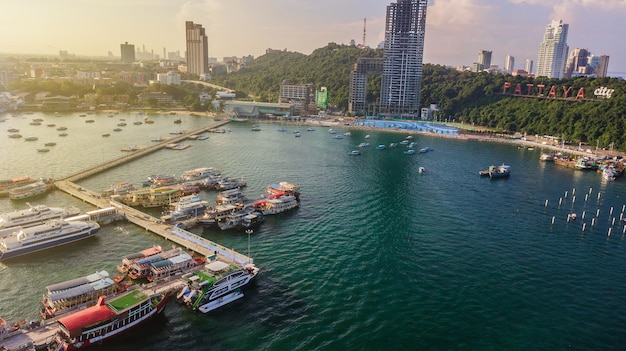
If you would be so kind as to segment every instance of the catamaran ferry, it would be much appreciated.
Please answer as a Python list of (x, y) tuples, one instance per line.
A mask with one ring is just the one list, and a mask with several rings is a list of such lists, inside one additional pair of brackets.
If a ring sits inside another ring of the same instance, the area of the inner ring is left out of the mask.
[(97, 222), (89, 221), (76, 221), (68, 222), (61, 220), (54, 220), (47, 223), (27, 228), (22, 228), (8, 235), (0, 240), (0, 260), (3, 260), (47, 249), (66, 244), (90, 237), (96, 234), (100, 227)]
[[(28, 204), (30, 208), (22, 210), (18, 210), (11, 212), (0, 214), (0, 229), (2, 229), (19, 226), (23, 228), (37, 225), (49, 220), (69, 217), (77, 215), (81, 212), (79, 209), (75, 207), (63, 208), (49, 207), (45, 205), (38, 205), (32, 206)], [(1, 233), (0, 237), (4, 237)]]

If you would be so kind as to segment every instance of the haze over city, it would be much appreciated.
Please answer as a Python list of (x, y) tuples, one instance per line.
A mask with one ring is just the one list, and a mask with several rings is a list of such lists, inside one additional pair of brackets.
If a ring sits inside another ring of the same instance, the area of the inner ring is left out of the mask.
[[(178, 51), (184, 57), (185, 43), (185, 20), (204, 25), (209, 39), (209, 56), (220, 59), (226, 56), (262, 56), (267, 48), (300, 52), (306, 54), (331, 42), (340, 44), (363, 43), (364, 18), (367, 22), (365, 41), (366, 46), (375, 47), (383, 40), (386, 6), (392, 1), (358, 0), (290, 0), (266, 0), (262, 2), (205, 0), (109, 0), (105, 1), (65, 0), (55, 1), (28, 0), (3, 3), (3, 13), (8, 14), (0, 24), (0, 29), (5, 35), (0, 49), (1, 53), (58, 55), (60, 49), (78, 56), (120, 56), (120, 43), (128, 42), (161, 56), (164, 47), (168, 52)], [(585, 48), (595, 55), (610, 55), (608, 74), (626, 76), (626, 46), (622, 45), (626, 26), (622, 16), (626, 13), (626, 1), (616, 0), (431, 0), (428, 7), (424, 62), (451, 66), (470, 65), (476, 61), (479, 49), (493, 51), (492, 63), (503, 67), (505, 55), (515, 56), (515, 68), (523, 68), (524, 59), (537, 60), (537, 52), (546, 27), (554, 18), (570, 25), (567, 43), (570, 49)]]

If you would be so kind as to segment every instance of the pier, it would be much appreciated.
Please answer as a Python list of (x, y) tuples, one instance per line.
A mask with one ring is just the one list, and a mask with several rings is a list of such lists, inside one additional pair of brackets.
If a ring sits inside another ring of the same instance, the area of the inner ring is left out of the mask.
[[(74, 183), (79, 180), (96, 174), (164, 148), (167, 144), (179, 142), (187, 139), (192, 135), (210, 131), (228, 123), (230, 121), (220, 121), (199, 129), (187, 132), (149, 147), (97, 165), (67, 176), (54, 182), (57, 189), (94, 206), (99, 209), (74, 217), (73, 220), (88, 219), (107, 223), (120, 218), (124, 218), (130, 222), (198, 254), (213, 260), (218, 260), (240, 266), (253, 263), (252, 258), (220, 245), (195, 234), (169, 224), (164, 224), (160, 220), (141, 211), (121, 203), (114, 199), (103, 198), (100, 194)], [(0, 340), (0, 349), (13, 350), (21, 350), (42, 349), (51, 344), (57, 330), (56, 318), (39, 321), (28, 328), (22, 328)], [(185, 284), (180, 279), (181, 273), (152, 283), (142, 285), (141, 288), (155, 292), (175, 292)]]

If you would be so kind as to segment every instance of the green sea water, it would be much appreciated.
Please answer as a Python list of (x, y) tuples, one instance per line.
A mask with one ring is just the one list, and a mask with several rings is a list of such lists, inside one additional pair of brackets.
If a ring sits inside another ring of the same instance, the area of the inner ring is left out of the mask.
[[(246, 291), (244, 299), (204, 316), (170, 301), (164, 314), (149, 324), (99, 348), (103, 350), (453, 350), (621, 350), (626, 339), (626, 280), (626, 247), (620, 218), (626, 195), (623, 179), (605, 183), (598, 174), (572, 170), (539, 161), (541, 150), (518, 149), (516, 145), (466, 141), (415, 134), (416, 149), (428, 146), (435, 150), (424, 154), (404, 155), (405, 146), (376, 150), (375, 145), (401, 141), (407, 135), (385, 131), (353, 130), (351, 136), (335, 140), (322, 125), (309, 133), (305, 127), (287, 126), (283, 133), (276, 124), (261, 124), (261, 131), (251, 131), (248, 123), (228, 123), (229, 132), (189, 142), (193, 147), (182, 151), (163, 150), (79, 182), (81, 186), (98, 191), (125, 180), (139, 185), (151, 174), (175, 174), (199, 167), (217, 167), (227, 176), (242, 177), (249, 183), (243, 193), (252, 198), (260, 196), (267, 184), (282, 181), (298, 183), (302, 187), (301, 206), (297, 210), (268, 218), (250, 237), (250, 253), (261, 270), (257, 282)], [(85, 117), (36, 113), (10, 117), (0, 125), (1, 179), (24, 175), (59, 178), (121, 155), (121, 147), (151, 144), (151, 139), (180, 130), (191, 130), (211, 123), (206, 117), (182, 116), (183, 124), (173, 124), (174, 115), (150, 115), (155, 124), (133, 125), (145, 117), (135, 113), (87, 116), (96, 122), (85, 124)], [(36, 319), (44, 286), (105, 269), (113, 273), (122, 256), (155, 244), (172, 245), (157, 236), (123, 221), (103, 227), (95, 238), (0, 264), (0, 315), (9, 320)], [(248, 238), (244, 233), (196, 228), (194, 233), (247, 254)], [(93, 208), (63, 193), (55, 192), (30, 200), (31, 204)], [(491, 180), (477, 176), (479, 170), (502, 163), (511, 164), (512, 174), (508, 179)], [(18, 128), (23, 136), (38, 136), (36, 143), (1, 136), (9, 128)], [(2, 197), (0, 212), (26, 207)], [(37, 153), (37, 148), (50, 141), (58, 142), (48, 153)], [(123, 117), (127, 124), (120, 133), (112, 131)], [(201, 196), (211, 202), (217, 193), (206, 190)], [(357, 147), (369, 133), (370, 148)], [(59, 137), (58, 126), (68, 126), (67, 136)], [(43, 118), (42, 126), (29, 125), (32, 118)], [(578, 220), (567, 222), (568, 213), (578, 213)], [(359, 157), (348, 154), (357, 148), (363, 152)], [(303, 136), (293, 137), (297, 128)], [(347, 131), (336, 125), (339, 134)]]

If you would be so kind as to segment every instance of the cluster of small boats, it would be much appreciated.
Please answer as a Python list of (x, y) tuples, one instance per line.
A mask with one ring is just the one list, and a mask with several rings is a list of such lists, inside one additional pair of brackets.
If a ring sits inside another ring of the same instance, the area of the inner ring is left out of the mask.
[[(414, 137), (409, 135), (403, 140), (397, 143), (395, 142), (390, 143), (388, 146), (384, 144), (380, 144), (376, 146), (376, 150), (382, 150), (398, 148), (399, 145), (403, 145), (407, 148), (402, 152), (407, 155), (413, 155), (416, 153), (415, 149), (416, 143), (411, 141)], [(419, 153), (426, 153), (434, 150), (430, 147), (424, 147), (419, 150)], [(358, 148), (366, 148), (370, 146), (370, 142), (362, 142), (358, 144)], [(361, 151), (357, 150), (353, 150), (348, 153), (352, 156), (356, 156), (361, 155)], [(370, 139), (370, 135), (366, 135), (364, 139)], [(331, 133), (332, 129), (328, 131)]]
[(510, 172), (511, 167), (508, 165), (503, 164), (499, 166), (490, 165), (488, 169), (479, 171), (479, 175), (482, 176), (492, 178), (505, 178), (510, 176)]
[(179, 286), (176, 290), (168, 289), (148, 288), (134, 282), (126, 282), (124, 275), (111, 278), (106, 270), (101, 270), (83, 277), (77, 278), (47, 286), (43, 296), (41, 314), (44, 319), (57, 318), (58, 325), (52, 346), (59, 350), (74, 350), (101, 343), (134, 327), (141, 324), (162, 312), (171, 296), (175, 296), (177, 301), (195, 311), (207, 313), (242, 298), (244, 289), (254, 281), (260, 269), (251, 263), (241, 264), (230, 263), (220, 260), (216, 256), (195, 258), (196, 265), (183, 267), (176, 259), (185, 255), (190, 256), (179, 248), (163, 251), (160, 246), (154, 246), (139, 252), (124, 256), (118, 270), (130, 277), (139, 271), (162, 272), (161, 276), (153, 275), (154, 284), (159, 283), (168, 277), (169, 286)]
[(540, 160), (546, 162), (553, 162), (557, 165), (578, 170), (588, 171), (589, 170), (599, 172), (604, 180), (613, 181), (622, 176), (626, 167), (622, 159), (615, 158), (611, 159), (603, 158), (605, 159), (585, 157), (582, 156), (575, 158), (566, 156), (561, 153), (544, 153), (540, 156)]

